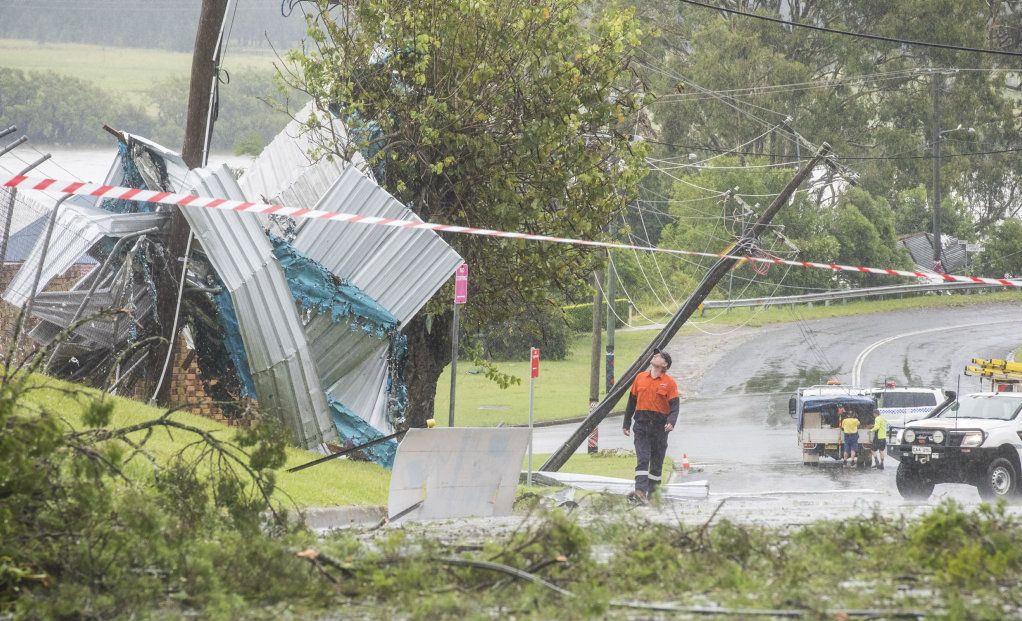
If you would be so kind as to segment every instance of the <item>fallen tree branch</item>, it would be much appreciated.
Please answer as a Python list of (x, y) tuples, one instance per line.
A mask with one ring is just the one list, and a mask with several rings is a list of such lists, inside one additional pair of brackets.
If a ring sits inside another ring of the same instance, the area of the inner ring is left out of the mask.
[(519, 579), (543, 586), (565, 597), (574, 598), (574, 594), (535, 575), (519, 569), (506, 565), (485, 561), (447, 557), (443, 558), (436, 558), (435, 561), (443, 564), (457, 566), (463, 566), (504, 573)]
[(657, 603), (646, 603), (622, 600), (610, 600), (609, 605), (614, 607), (669, 612), (679, 612), (702, 615), (724, 615), (736, 617), (771, 617), (800, 618), (822, 614), (826, 617), (843, 618), (852, 617), (875, 618), (910, 618), (917, 619), (933, 616), (941, 616), (946, 612), (938, 609), (924, 611), (912, 610), (866, 609), (828, 609), (821, 611), (794, 609), (772, 609), (732, 608), (708, 606), (686, 606), (667, 602)]

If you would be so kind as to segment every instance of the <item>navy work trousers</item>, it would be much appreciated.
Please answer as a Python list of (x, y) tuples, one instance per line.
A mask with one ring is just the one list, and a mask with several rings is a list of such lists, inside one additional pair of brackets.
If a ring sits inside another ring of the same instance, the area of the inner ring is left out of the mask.
[(637, 463), (635, 471), (635, 490), (652, 495), (662, 480), (662, 468), (666, 453), (668, 433), (664, 428), (665, 419), (635, 421), (633, 427), (634, 442), (637, 458)]

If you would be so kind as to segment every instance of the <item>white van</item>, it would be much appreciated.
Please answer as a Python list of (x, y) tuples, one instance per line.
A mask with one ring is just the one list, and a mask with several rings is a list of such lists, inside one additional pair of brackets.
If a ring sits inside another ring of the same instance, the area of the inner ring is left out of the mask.
[(927, 417), (936, 407), (944, 402), (945, 398), (941, 390), (927, 387), (886, 387), (874, 390), (878, 406), (878, 412), (888, 421), (889, 429), (888, 437), (898, 430), (903, 428), (910, 422)]

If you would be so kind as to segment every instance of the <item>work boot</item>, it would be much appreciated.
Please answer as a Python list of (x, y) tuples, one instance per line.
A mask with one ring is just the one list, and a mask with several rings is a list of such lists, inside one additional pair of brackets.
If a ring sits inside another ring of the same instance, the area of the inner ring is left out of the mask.
[(883, 471), (884, 469), (884, 463), (882, 462), (880, 462), (877, 467), (879, 470)]
[(637, 490), (631, 492), (627, 495), (627, 499), (634, 504), (639, 505), (648, 505), (648, 497), (647, 493), (642, 491)]

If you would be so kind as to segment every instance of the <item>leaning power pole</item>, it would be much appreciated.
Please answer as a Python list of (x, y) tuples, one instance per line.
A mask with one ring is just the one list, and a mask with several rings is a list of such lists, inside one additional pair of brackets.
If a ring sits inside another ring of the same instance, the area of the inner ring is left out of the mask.
[[(942, 79), (942, 74), (937, 72), (932, 75), (932, 99), (933, 113), (931, 135), (933, 188), (932, 193), (932, 238), (934, 263), (932, 267), (935, 271), (941, 263), (942, 257), (941, 228), (941, 205), (942, 199), (941, 195), (940, 172), (941, 146), (940, 95)], [(940, 272), (945, 271), (941, 267)]]
[(830, 152), (830, 146), (824, 143), (813, 157), (792, 179), (753, 225), (746, 230), (726, 255), (718, 259), (683, 305), (627, 371), (621, 375), (617, 382), (604, 398), (568, 439), (541, 467), (540, 471), (557, 471), (577, 449), (593, 429), (597, 427), (629, 389), (638, 372), (646, 366), (654, 349), (665, 347), (681, 327), (698, 308), (722, 277), (728, 273), (739, 260), (740, 255), (745, 255), (754, 249), (756, 240), (811, 172)]
[[(219, 62), (222, 26), (229, 0), (203, 0), (197, 30), (192, 61), (184, 142), (182, 148), (182, 159), (191, 170), (205, 165), (205, 151), (215, 115), (212, 95)], [(157, 317), (161, 335), (164, 340), (149, 362), (153, 377), (160, 387), (154, 399), (163, 406), (168, 403), (171, 392), (172, 365), (165, 364), (167, 357), (172, 355), (171, 349), (174, 338), (174, 318), (178, 311), (179, 282), (182, 277), (183, 261), (191, 229), (180, 211), (180, 207), (174, 206), (167, 229), (167, 244), (166, 269), (160, 270), (157, 289)]]

